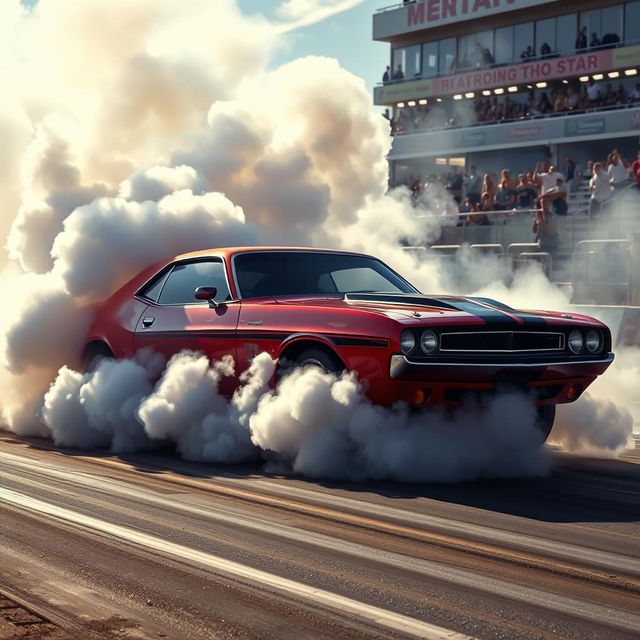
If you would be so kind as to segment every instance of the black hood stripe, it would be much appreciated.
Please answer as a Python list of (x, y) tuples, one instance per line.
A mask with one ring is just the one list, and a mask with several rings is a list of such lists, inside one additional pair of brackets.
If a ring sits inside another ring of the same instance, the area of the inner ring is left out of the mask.
[(519, 312), (504, 304), (488, 298), (480, 297), (467, 298), (461, 297), (447, 297), (443, 298), (423, 296), (416, 294), (345, 294), (345, 302), (365, 302), (422, 306), (461, 311), (480, 318), (490, 325), (511, 328), (515, 328), (525, 324), (539, 326), (547, 326), (546, 319), (540, 316)]
[(542, 316), (518, 311), (507, 305), (499, 302), (492, 299), (480, 297), (469, 298), (469, 300), (478, 301), (488, 305), (502, 309), (506, 312), (516, 317), (529, 326), (533, 325), (540, 326), (547, 326), (548, 324), (546, 318)]

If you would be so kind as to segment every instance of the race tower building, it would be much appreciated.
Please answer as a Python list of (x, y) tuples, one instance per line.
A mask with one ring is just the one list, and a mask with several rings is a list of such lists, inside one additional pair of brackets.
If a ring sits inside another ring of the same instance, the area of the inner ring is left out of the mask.
[(389, 157), (391, 181), (401, 183), (409, 176), (421, 176), (446, 171), (448, 167), (477, 165), (480, 171), (498, 172), (506, 166), (515, 172), (534, 170), (537, 161), (550, 160), (561, 169), (567, 157), (584, 167), (587, 160), (605, 158), (614, 146), (631, 161), (637, 156), (640, 124), (640, 1), (584, 0), (408, 0), (379, 10), (373, 16), (373, 39), (391, 43), (389, 70), (374, 91), (375, 104), (388, 108), (392, 123), (393, 147)]

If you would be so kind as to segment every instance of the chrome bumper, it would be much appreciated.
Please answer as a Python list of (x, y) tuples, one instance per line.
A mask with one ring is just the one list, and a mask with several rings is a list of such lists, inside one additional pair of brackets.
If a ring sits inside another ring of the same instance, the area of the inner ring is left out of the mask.
[(577, 377), (590, 377), (599, 375), (605, 371), (614, 360), (614, 353), (609, 353), (603, 358), (591, 360), (571, 361), (553, 361), (530, 363), (525, 362), (481, 363), (453, 362), (438, 362), (436, 358), (432, 361), (411, 362), (405, 356), (400, 354), (391, 356), (390, 367), (390, 377), (397, 380), (430, 381), (458, 380), (491, 382), (497, 375), (527, 373), (534, 379), (545, 374), (545, 378), (554, 377), (562, 378)]

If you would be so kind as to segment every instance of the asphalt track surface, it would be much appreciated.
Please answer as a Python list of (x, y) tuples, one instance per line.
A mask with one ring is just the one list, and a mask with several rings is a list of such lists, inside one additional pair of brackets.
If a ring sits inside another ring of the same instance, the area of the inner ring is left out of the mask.
[(0, 433), (0, 639), (47, 638), (360, 638), (637, 638), (640, 632), (640, 451), (631, 451), (619, 460), (597, 460), (554, 452), (554, 469), (550, 477), (530, 480), (495, 480), (454, 485), (366, 484), (329, 483), (267, 474), (257, 465), (207, 465), (184, 462), (168, 452), (117, 457), (103, 452), (82, 453), (54, 448), (45, 440), (27, 439)]

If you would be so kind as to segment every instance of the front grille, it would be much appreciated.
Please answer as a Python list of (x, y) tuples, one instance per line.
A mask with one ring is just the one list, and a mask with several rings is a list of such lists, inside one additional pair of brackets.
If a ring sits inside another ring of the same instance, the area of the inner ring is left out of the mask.
[(475, 331), (473, 332), (461, 332), (441, 333), (440, 338), (440, 352), (514, 353), (519, 352), (548, 351), (562, 351), (564, 347), (564, 334), (560, 333), (521, 331), (509, 331), (483, 332)]

